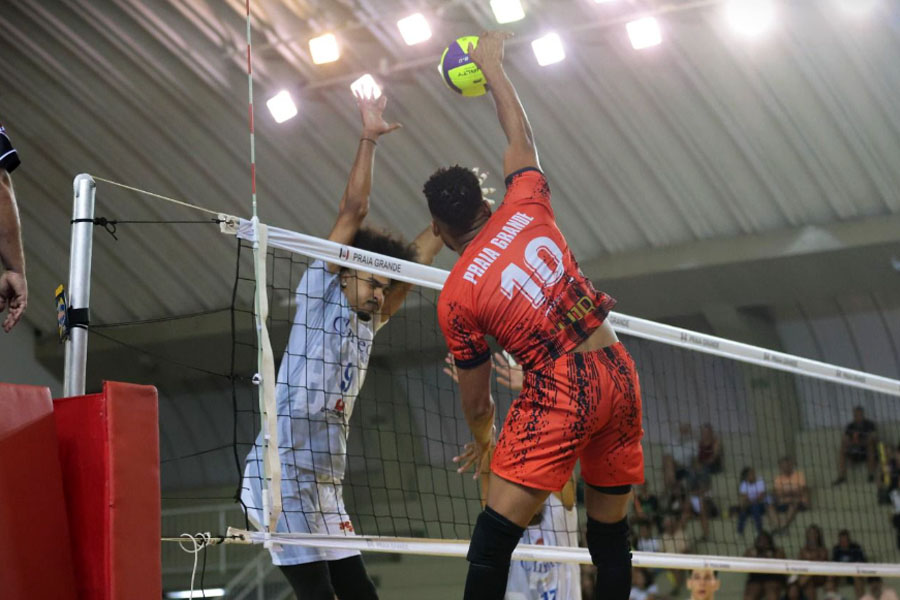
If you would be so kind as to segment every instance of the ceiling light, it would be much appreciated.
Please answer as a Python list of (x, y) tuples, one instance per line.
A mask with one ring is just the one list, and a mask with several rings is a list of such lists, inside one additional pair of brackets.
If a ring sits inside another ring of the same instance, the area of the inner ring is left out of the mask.
[(298, 111), (295, 103), (290, 93), (286, 90), (282, 90), (274, 96), (269, 99), (266, 103), (276, 123), (281, 123), (290, 119), (297, 115)]
[(336, 61), (340, 56), (340, 52), (336, 38), (333, 34), (329, 33), (311, 39), (309, 42), (309, 47), (313, 62), (316, 64), (322, 64)]
[(772, 0), (731, 0), (726, 6), (726, 15), (733, 28), (741, 34), (749, 36), (757, 36), (772, 26), (775, 16), (775, 7)]
[(518, 21), (525, 17), (525, 13), (520, 0), (491, 0), (490, 5), (497, 22), (503, 24)]
[(416, 13), (398, 21), (397, 24), (403, 38), (407, 45), (414, 45), (425, 41), (431, 38), (432, 34), (430, 26), (424, 16), (420, 13)]
[(382, 93), (381, 88), (371, 74), (366, 73), (362, 76), (353, 82), (350, 87), (354, 95), (362, 97), (370, 97), (376, 99), (380, 97)]
[(540, 66), (544, 66), (562, 61), (565, 57), (565, 52), (560, 37), (555, 33), (550, 33), (533, 41), (532, 46), (537, 61)]
[(660, 44), (662, 40), (660, 27), (658, 21), (653, 17), (646, 17), (641, 19), (635, 20), (627, 23), (626, 28), (629, 38), (634, 49), (639, 50), (655, 46)]

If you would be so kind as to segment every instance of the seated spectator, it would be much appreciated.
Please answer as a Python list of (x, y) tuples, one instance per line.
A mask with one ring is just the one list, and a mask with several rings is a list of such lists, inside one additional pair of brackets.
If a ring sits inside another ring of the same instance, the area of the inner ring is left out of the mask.
[(697, 445), (692, 433), (691, 425), (687, 423), (680, 423), (679, 428), (679, 436), (678, 441), (670, 444), (670, 453), (663, 455), (664, 484), (667, 491), (672, 490), (678, 482), (690, 475), (696, 457)]
[(634, 497), (634, 511), (632, 518), (632, 522), (648, 521), (661, 530), (662, 522), (662, 516), (660, 504), (658, 498), (650, 492), (648, 485), (645, 483), (637, 487), (637, 492)]
[(716, 571), (707, 568), (705, 569), (693, 569), (690, 574), (687, 584), (690, 594), (690, 600), (714, 600), (716, 592), (719, 590), (721, 583), (717, 577)]
[(899, 600), (896, 592), (892, 588), (884, 587), (883, 580), (879, 577), (873, 577), (868, 580), (869, 586), (869, 593), (863, 596), (860, 600)]
[(646, 521), (640, 521), (638, 527), (638, 538), (636, 542), (636, 550), (644, 552), (660, 552), (662, 548), (661, 540), (657, 537), (653, 535), (651, 524)]
[[(784, 593), (781, 597), (781, 600), (809, 600), (799, 584), (796, 576), (792, 576), (789, 580), (787, 587)], [(815, 600), (814, 596), (811, 600)]]
[[(749, 573), (745, 587), (744, 600), (779, 600), (784, 590), (787, 578), (785, 575), (768, 573)], [(762, 530), (758, 535), (753, 546), (747, 549), (744, 556), (758, 558), (786, 558), (783, 549), (775, 546), (771, 534)]]
[(688, 495), (688, 502), (684, 504), (685, 513), (682, 518), (685, 523), (692, 517), (699, 517), (704, 541), (708, 540), (710, 536), (710, 530), (709, 519), (717, 517), (719, 513), (718, 508), (710, 496), (710, 480), (708, 475), (703, 475), (690, 481), (690, 491)]
[(755, 470), (751, 467), (744, 467), (740, 473), (739, 496), (739, 512), (737, 530), (739, 534), (743, 533), (748, 516), (752, 518), (758, 535), (763, 532), (763, 517), (767, 510), (771, 510), (764, 480), (757, 477)]
[(710, 475), (718, 473), (722, 471), (722, 461), (723, 453), (721, 441), (715, 433), (711, 424), (707, 423), (701, 427), (701, 431), (696, 458), (696, 464), (699, 471), (705, 474)]
[[(692, 552), (692, 547), (684, 528), (681, 520), (670, 515), (665, 517), (663, 521), (663, 529), (661, 539), (661, 546), (662, 552), (678, 554), (684, 554)], [(684, 582), (685, 570), (676, 569), (669, 572), (675, 590), (679, 590)]]
[[(807, 527), (805, 534), (805, 545), (800, 549), (798, 557), (800, 560), (817, 561), (822, 562), (828, 560), (828, 551), (824, 543), (824, 537), (821, 529), (818, 525), (812, 524)], [(826, 584), (826, 577), (817, 575), (801, 575), (798, 582), (803, 589), (806, 596), (810, 599), (816, 599), (816, 590)]]
[[(838, 544), (833, 547), (832, 554), (832, 561), (837, 562), (856, 562), (860, 563), (867, 562), (864, 551), (860, 545), (852, 540), (849, 531), (845, 529), (839, 532)], [(853, 583), (857, 598), (861, 597), (865, 590), (864, 578), (858, 577), (847, 577), (847, 580)]]
[(630, 593), (629, 600), (654, 600), (658, 597), (659, 593), (657, 585), (653, 583), (652, 577), (650, 573), (647, 569), (639, 568), (633, 568), (632, 573), (632, 585)]
[(777, 513), (783, 514), (785, 517), (778, 516), (775, 533), (785, 530), (794, 519), (798, 511), (808, 510), (810, 506), (809, 491), (803, 472), (795, 468), (793, 458), (785, 456), (778, 461), (780, 472), (775, 478), (773, 487), (775, 499), (774, 503)]
[(854, 410), (854, 417), (852, 422), (848, 424), (843, 435), (840, 449), (838, 465), (838, 476), (832, 484), (837, 485), (846, 482), (847, 466), (847, 459), (855, 463), (866, 462), (868, 469), (868, 478), (870, 482), (874, 481), (876, 472), (876, 462), (877, 428), (874, 422), (865, 418), (863, 406), (857, 406)]
[(825, 586), (825, 592), (823, 596), (822, 600), (847, 600), (839, 593), (837, 583), (835, 579), (836, 578), (828, 577)]
[(661, 537), (661, 546), (662, 552), (682, 554), (691, 552), (692, 550), (690, 541), (680, 520), (672, 516), (666, 516), (663, 521), (663, 531)]

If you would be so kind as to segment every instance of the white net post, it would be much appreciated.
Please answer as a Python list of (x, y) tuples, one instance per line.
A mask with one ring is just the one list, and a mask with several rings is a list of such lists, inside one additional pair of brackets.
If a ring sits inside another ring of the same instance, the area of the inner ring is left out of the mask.
[[(71, 311), (87, 311), (89, 307), (93, 225), (96, 185), (93, 178), (87, 174), (79, 174), (73, 181), (74, 190), (73, 215), (68, 292)], [(84, 394), (85, 386), (88, 334), (86, 326), (72, 327), (65, 348), (64, 395), (67, 397)]]

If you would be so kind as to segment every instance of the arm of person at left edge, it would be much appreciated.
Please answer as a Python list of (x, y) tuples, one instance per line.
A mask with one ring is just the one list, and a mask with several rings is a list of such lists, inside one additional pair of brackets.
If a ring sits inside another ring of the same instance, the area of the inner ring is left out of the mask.
[(27, 286), (24, 256), (19, 215), (11, 178), (5, 167), (0, 166), (0, 261), (4, 270), (0, 276), (0, 312), (9, 309), (2, 325), (4, 331), (9, 333), (23, 315), (27, 305)]
[(471, 466), (475, 466), (474, 478), (478, 478), (489, 462), (490, 453), (495, 443), (496, 432), (494, 424), (495, 405), (490, 394), (490, 384), (491, 364), (489, 360), (469, 369), (458, 369), (459, 384), (462, 408), (466, 421), (473, 436), (473, 441), (465, 445), (463, 454), (454, 458), (454, 462), (460, 463), (458, 470), (459, 474), (465, 471)]
[[(430, 265), (443, 246), (443, 242), (441, 238), (433, 233), (433, 229), (430, 223), (417, 237), (413, 243), (416, 253), (416, 261), (425, 265)], [(393, 281), (387, 291), (381, 313), (381, 324), (386, 323), (399, 309), (412, 287), (410, 283), (399, 281)]]

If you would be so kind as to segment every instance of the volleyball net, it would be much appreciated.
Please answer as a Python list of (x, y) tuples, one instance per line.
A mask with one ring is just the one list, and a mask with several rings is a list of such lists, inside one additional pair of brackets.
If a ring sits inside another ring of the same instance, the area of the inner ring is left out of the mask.
[[(436, 301), (447, 272), (274, 227), (261, 226), (265, 240), (258, 238), (253, 222), (224, 217), (223, 231), (236, 236), (245, 249), (263, 241), (272, 359), (281, 365), (272, 398), (256, 398), (241, 407), (242, 418), (252, 418), (253, 437), (270, 425), (267, 435), (239, 440), (239, 447), (260, 464), (245, 471), (243, 486), (269, 492), (244, 504), (260, 531), (234, 531), (244, 540), (276, 546), (303, 546), (462, 556), (481, 505), (480, 489), (470, 474), (459, 475), (452, 460), (470, 438), (446, 358), (446, 348), (436, 321)], [(640, 489), (633, 517), (636, 565), (659, 568), (711, 567), (739, 571), (900, 576), (892, 490), (898, 485), (891, 467), (900, 433), (899, 381), (615, 313), (608, 317), (637, 363), (643, 394), (646, 489)], [(367, 346), (340, 357), (324, 347), (310, 349), (309, 340), (350, 334), (347, 322), (335, 320), (334, 297), (323, 293), (327, 263), (414, 284), (404, 306)], [(590, 563), (587, 550), (542, 543), (520, 545), (515, 557), (528, 560)], [(499, 428), (516, 393), (506, 385), (511, 366), (498, 356), (492, 384)], [(241, 315), (254, 316), (252, 265), (243, 261), (234, 299)], [(550, 540), (579, 538), (579, 529), (546, 515), (539, 526)], [(811, 536), (830, 558), (850, 559), (850, 563), (796, 561)], [(362, 366), (366, 379), (351, 403), (331, 390), (349, 391)], [(326, 435), (319, 446), (308, 445), (317, 430), (346, 436), (346, 460), (336, 435)], [(328, 523), (329, 536), (297, 533), (313, 522)], [(788, 558), (770, 561), (746, 556), (762, 543), (762, 555)], [(321, 381), (321, 373), (329, 367), (343, 378), (338, 382)], [(362, 352), (372, 352), (367, 365), (344, 363)], [(269, 467), (254, 451), (271, 443)], [(337, 491), (345, 506), (331, 505), (324, 497)], [(248, 338), (237, 343), (258, 350), (258, 339)], [(846, 475), (842, 475), (840, 454), (846, 457)], [(306, 346), (291, 341), (302, 334)]]

